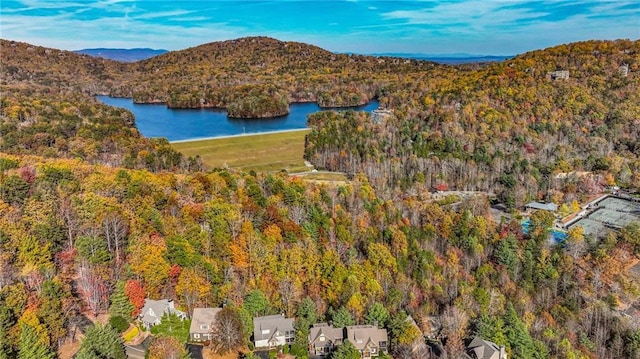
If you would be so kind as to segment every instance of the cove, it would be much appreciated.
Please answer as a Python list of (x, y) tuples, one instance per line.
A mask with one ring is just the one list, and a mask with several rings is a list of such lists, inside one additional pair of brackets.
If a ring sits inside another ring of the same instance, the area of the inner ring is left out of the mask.
[[(315, 103), (294, 103), (290, 105), (290, 113), (284, 116), (270, 119), (234, 119), (228, 118), (225, 109), (171, 109), (162, 104), (134, 104), (131, 98), (115, 98), (107, 96), (95, 96), (99, 101), (107, 105), (128, 109), (134, 114), (137, 127), (143, 136), (150, 138), (155, 137), (164, 137), (171, 141), (197, 139), (254, 133), (262, 133), (285, 130), (303, 129), (307, 127), (307, 115), (323, 110)], [(371, 111), (377, 109), (379, 105), (378, 101), (372, 100), (369, 104), (356, 107), (333, 109), (339, 110)]]

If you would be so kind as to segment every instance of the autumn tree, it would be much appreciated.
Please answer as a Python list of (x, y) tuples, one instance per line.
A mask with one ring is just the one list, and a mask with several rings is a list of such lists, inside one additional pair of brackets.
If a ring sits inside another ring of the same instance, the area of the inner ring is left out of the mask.
[(189, 315), (191, 315), (195, 306), (206, 306), (211, 296), (211, 284), (206, 279), (199, 275), (198, 271), (193, 268), (187, 268), (182, 270), (179, 276), (176, 287), (176, 292), (183, 300), (187, 308)]
[(468, 314), (456, 306), (448, 306), (441, 315), (442, 329), (442, 333), (447, 339), (447, 343), (445, 349), (449, 355), (456, 355), (464, 350), (464, 345), (462, 340), (468, 323)]
[(94, 269), (90, 268), (88, 264), (84, 263), (80, 265), (78, 272), (79, 278), (77, 282), (79, 292), (85, 304), (91, 311), (94, 316), (96, 316), (106, 310), (108, 305), (108, 291), (107, 286), (104, 280)]
[(166, 258), (166, 244), (162, 236), (156, 233), (149, 236), (144, 236), (133, 242), (133, 248), (131, 249), (129, 261), (132, 269), (136, 273), (143, 279), (147, 293), (151, 298), (159, 295), (161, 289), (169, 277), (170, 266)]
[(235, 349), (243, 343), (243, 327), (237, 312), (229, 307), (225, 307), (216, 314), (212, 327), (211, 338), (212, 348), (214, 352), (220, 355), (223, 355)]
[(148, 359), (186, 359), (190, 358), (190, 354), (185, 348), (184, 344), (174, 337), (169, 336), (165, 337), (154, 337), (146, 354)]
[(128, 298), (130, 302), (133, 306), (133, 309), (130, 316), (135, 318), (139, 315), (140, 311), (144, 305), (146, 296), (146, 292), (139, 282), (135, 280), (128, 280), (125, 285), (125, 294)]

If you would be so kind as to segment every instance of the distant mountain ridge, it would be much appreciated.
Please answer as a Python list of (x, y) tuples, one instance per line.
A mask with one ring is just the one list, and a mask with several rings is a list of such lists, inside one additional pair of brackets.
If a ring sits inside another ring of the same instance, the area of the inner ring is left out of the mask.
[(89, 49), (84, 49), (72, 51), (79, 54), (85, 54), (90, 56), (99, 57), (124, 62), (134, 62), (147, 59), (159, 55), (169, 52), (168, 50), (162, 49), (140, 48), (125, 49), (117, 48), (91, 48)]
[[(425, 60), (443, 64), (461, 64), (487, 62), (499, 62), (514, 57), (514, 55), (483, 55), (463, 53), (423, 54), (425, 53), (374, 53), (363, 55), (367, 56), (404, 58), (420, 60)], [(162, 49), (140, 48), (125, 49), (119, 48), (90, 48), (72, 51), (76, 53), (124, 62), (134, 62), (148, 59), (169, 52), (169, 50)]]
[(515, 57), (512, 55), (479, 55), (462, 53), (442, 54), (405, 53), (375, 53), (369, 55), (374, 56), (381, 56), (390, 57), (407, 58), (419, 60), (425, 60), (443, 64), (463, 64), (470, 63), (493, 62), (499, 62)]

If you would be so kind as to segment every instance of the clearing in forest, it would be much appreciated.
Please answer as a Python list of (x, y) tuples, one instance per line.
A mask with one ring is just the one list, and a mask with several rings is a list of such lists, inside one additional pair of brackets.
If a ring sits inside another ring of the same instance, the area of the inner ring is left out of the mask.
[(306, 170), (303, 157), (305, 136), (309, 131), (307, 128), (302, 130), (277, 132), (273, 133), (253, 134), (171, 143), (174, 148), (187, 156), (194, 156), (199, 155), (207, 168), (221, 168), (226, 167), (249, 171), (263, 172), (285, 170), (289, 172), (297, 172)]

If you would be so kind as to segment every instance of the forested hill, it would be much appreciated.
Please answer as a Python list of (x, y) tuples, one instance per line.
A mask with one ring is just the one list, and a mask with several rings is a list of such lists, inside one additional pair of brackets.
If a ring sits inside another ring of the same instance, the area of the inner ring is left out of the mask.
[(168, 53), (133, 65), (135, 75), (119, 89), (114, 89), (112, 93), (132, 97), (139, 102), (167, 102), (170, 107), (231, 107), (232, 112), (260, 113), (265, 110), (249, 108), (250, 103), (263, 103), (274, 108), (281, 103), (316, 101), (322, 106), (331, 107), (361, 105), (380, 95), (388, 84), (407, 74), (430, 70), (439, 66), (425, 61), (391, 58), (379, 58), (368, 56), (335, 54), (311, 45), (293, 42), (284, 42), (264, 37), (253, 37), (208, 44), (180, 51)]
[[(591, 41), (558, 46), (521, 55), (504, 62), (477, 69), (460, 70), (448, 76), (441, 72), (403, 82), (402, 88), (387, 90), (383, 103), (393, 110), (393, 114), (380, 123), (373, 121), (366, 114), (325, 112), (312, 115), (308, 122), (313, 129), (308, 137), (305, 157), (318, 167), (351, 173), (365, 172), (379, 189), (400, 186), (408, 188), (416, 183), (462, 190), (480, 190), (495, 193), (502, 202), (517, 208), (532, 200), (544, 199), (562, 203), (596, 192), (602, 183), (617, 184), (634, 189), (640, 188), (640, 41), (619, 40), (615, 41)], [(596, 176), (577, 185), (571, 181), (556, 181), (556, 175), (575, 171), (593, 172)]]
[(171, 148), (166, 140), (152, 140), (142, 137), (135, 126), (134, 116), (129, 111), (101, 104), (90, 96), (97, 93), (108, 93), (110, 88), (120, 82), (127, 70), (126, 64), (65, 51), (50, 49), (17, 42), (1, 40), (0, 48), (0, 152), (23, 155), (39, 155), (58, 158), (78, 158), (90, 163), (102, 164), (132, 168), (144, 168), (154, 171), (198, 167), (196, 159), (187, 159)]
[(14, 41), (0, 40), (0, 53), (2, 54), (0, 64), (0, 84), (4, 87), (29, 88), (33, 92), (42, 90), (48, 92), (75, 92), (79, 91), (89, 94), (108, 93), (109, 89), (120, 82), (122, 77), (127, 71), (127, 65), (123, 63), (62, 50), (47, 48)]
[(189, 108), (210, 107), (225, 107), (233, 117), (267, 117), (287, 113), (289, 102), (317, 101), (321, 106), (329, 107), (361, 105), (376, 97), (383, 96), (386, 86), (412, 73), (428, 71), (442, 66), (430, 62), (396, 58), (335, 54), (307, 44), (280, 41), (264, 37), (254, 37), (207, 44), (185, 50), (167, 53), (144, 61), (128, 64), (15, 42), (3, 40), (1, 44), (4, 53), (2, 64), (3, 82), (14, 83), (20, 82), (45, 84), (60, 88), (77, 87), (92, 93), (109, 93), (115, 96), (131, 97), (138, 103), (166, 103), (171, 107)]

